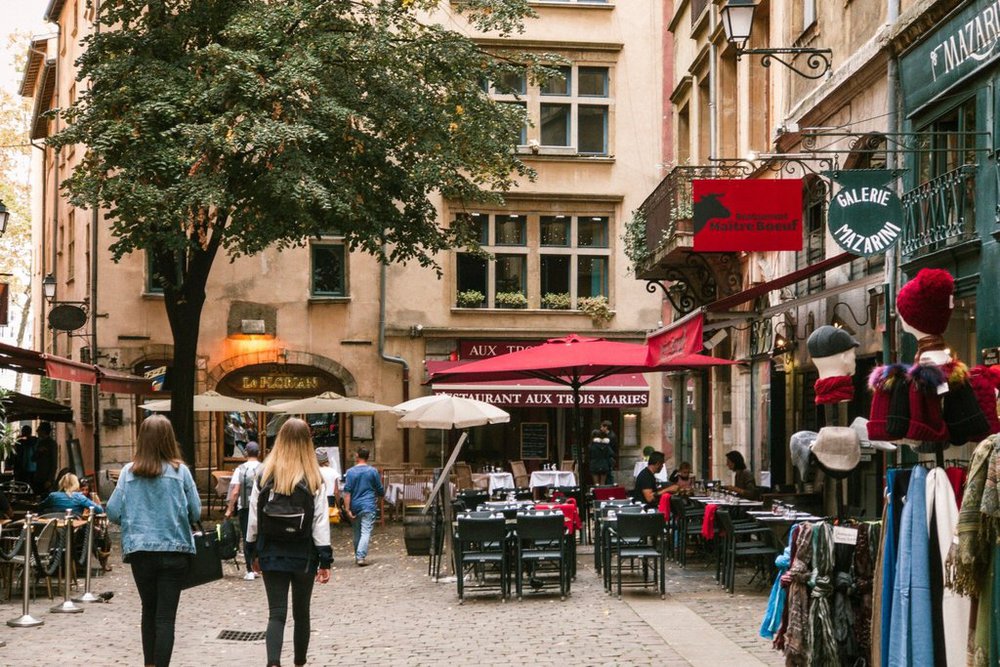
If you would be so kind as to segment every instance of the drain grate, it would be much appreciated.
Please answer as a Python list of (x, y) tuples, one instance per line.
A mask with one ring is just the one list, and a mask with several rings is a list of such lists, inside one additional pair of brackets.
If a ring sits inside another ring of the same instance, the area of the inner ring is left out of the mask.
[(223, 640), (244, 642), (261, 641), (265, 639), (266, 633), (262, 631), (260, 632), (250, 632), (230, 630), (224, 630), (219, 633), (217, 639)]

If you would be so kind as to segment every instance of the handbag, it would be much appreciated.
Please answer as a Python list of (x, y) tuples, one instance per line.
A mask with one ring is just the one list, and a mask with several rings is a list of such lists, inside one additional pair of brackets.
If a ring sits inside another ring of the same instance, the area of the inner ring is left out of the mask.
[(196, 552), (192, 555), (187, 573), (181, 583), (181, 590), (190, 588), (221, 579), (223, 578), (222, 560), (220, 554), (218, 540), (214, 532), (205, 532), (199, 521), (194, 537)]

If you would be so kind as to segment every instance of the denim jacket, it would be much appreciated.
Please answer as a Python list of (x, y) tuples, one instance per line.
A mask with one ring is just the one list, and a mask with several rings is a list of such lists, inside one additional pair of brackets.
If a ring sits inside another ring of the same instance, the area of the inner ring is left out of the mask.
[(188, 467), (182, 463), (177, 470), (165, 462), (160, 476), (153, 478), (137, 477), (132, 472), (132, 464), (127, 464), (122, 470), (115, 490), (107, 504), (107, 513), (110, 520), (121, 526), (123, 555), (141, 551), (195, 553), (195, 545), (190, 524), (200, 521), (201, 507), (199, 495)]

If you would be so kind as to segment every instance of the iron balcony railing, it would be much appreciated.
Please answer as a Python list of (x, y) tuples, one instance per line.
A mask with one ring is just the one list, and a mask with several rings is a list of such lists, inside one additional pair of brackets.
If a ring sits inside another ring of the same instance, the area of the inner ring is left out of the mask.
[(930, 253), (975, 238), (976, 165), (968, 164), (936, 177), (903, 194), (902, 199), (904, 213), (901, 249), (903, 256), (907, 258)]

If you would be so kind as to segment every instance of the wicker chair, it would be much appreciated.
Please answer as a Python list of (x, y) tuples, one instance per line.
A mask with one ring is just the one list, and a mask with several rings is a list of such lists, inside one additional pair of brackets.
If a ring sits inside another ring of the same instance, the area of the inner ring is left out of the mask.
[(514, 478), (515, 487), (520, 488), (529, 486), (529, 476), (523, 461), (510, 461), (511, 471)]
[(472, 471), (471, 466), (467, 463), (456, 463), (454, 466), (454, 470), (456, 478), (457, 489), (460, 490), (470, 489), (474, 488), (472, 477)]

